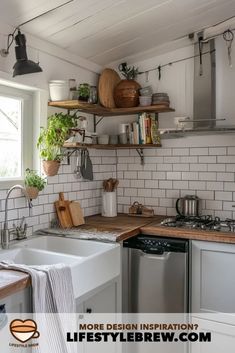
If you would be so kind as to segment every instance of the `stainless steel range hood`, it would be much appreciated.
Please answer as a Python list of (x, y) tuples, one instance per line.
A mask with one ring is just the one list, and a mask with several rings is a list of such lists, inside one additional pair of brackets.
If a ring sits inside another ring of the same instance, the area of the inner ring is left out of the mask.
[[(199, 48), (198, 41), (194, 46), (195, 59), (194, 60), (194, 89), (193, 112), (193, 118), (188, 118), (184, 120), (184, 128), (180, 129), (160, 129), (160, 133), (162, 137), (168, 138), (183, 137), (189, 135), (202, 135), (228, 133), (235, 133), (235, 125), (226, 125), (226, 119), (222, 117), (216, 119), (216, 53), (215, 42), (214, 39), (207, 43), (203, 43), (202, 51), (204, 53), (208, 52), (208, 54), (202, 56), (202, 64), (200, 67)], [(219, 121), (225, 121), (224, 125), (216, 124)], [(200, 70), (202, 70), (202, 74), (200, 76)]]

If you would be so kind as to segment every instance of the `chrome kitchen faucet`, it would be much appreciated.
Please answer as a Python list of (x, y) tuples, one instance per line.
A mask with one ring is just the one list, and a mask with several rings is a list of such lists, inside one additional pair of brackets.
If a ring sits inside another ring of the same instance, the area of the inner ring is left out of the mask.
[(6, 199), (5, 202), (5, 216), (3, 229), (1, 232), (1, 241), (2, 249), (7, 249), (9, 248), (10, 236), (11, 231), (9, 230), (8, 225), (8, 203), (9, 197), (13, 190), (20, 189), (28, 202), (29, 209), (32, 208), (32, 204), (30, 199), (24, 187), (20, 185), (13, 185), (15, 186), (11, 187), (7, 193)]

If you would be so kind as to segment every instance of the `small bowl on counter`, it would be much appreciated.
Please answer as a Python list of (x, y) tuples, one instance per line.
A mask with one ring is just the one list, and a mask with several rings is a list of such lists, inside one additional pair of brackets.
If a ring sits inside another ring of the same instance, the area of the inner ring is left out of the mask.
[(103, 145), (109, 144), (109, 135), (99, 135), (98, 138), (98, 144), (105, 144)]

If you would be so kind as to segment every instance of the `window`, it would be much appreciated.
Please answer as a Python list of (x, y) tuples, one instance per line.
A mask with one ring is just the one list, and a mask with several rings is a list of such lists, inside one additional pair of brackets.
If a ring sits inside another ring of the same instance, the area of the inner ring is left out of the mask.
[(27, 167), (32, 167), (32, 101), (33, 97), (29, 92), (22, 90), (0, 85), (0, 181), (18, 180), (23, 179), (24, 171)]

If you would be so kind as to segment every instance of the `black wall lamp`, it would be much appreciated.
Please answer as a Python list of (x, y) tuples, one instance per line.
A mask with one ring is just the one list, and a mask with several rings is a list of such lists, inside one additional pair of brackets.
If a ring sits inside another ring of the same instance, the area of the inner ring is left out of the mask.
[[(26, 38), (24, 34), (22, 34), (19, 28), (16, 28), (13, 33), (8, 35), (7, 49), (2, 49), (0, 52), (1, 56), (5, 57), (9, 54), (9, 50), (15, 39), (16, 46), (15, 47), (16, 62), (13, 67), (13, 77), (17, 76), (18, 75), (23, 75), (33, 73), (42, 72), (42, 68), (38, 65), (40, 64), (28, 59), (26, 49)], [(16, 31), (18, 31), (16, 35), (15, 36)]]

